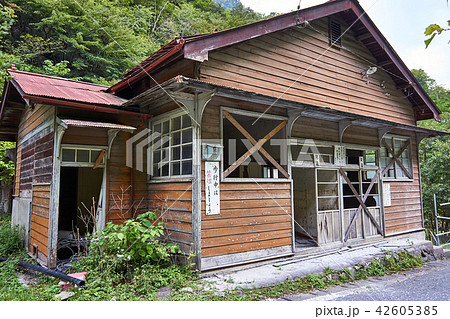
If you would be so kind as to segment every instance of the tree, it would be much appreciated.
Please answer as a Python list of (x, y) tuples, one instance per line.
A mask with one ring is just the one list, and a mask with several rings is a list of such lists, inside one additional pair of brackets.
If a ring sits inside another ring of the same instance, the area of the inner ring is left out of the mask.
[[(423, 200), (426, 228), (432, 229), (432, 225), (434, 210), (433, 196), (435, 193), (439, 202), (448, 202), (450, 198), (450, 137), (441, 137), (437, 138), (426, 139), (421, 142), (419, 149), (419, 153), (421, 172)], [(433, 100), (443, 113), (441, 115), (441, 121), (430, 120), (418, 122), (420, 126), (432, 129), (450, 132), (450, 91), (443, 87), (437, 84), (435, 80), (429, 77), (425, 71), (420, 70), (412, 70), (412, 72), (427, 93)], [(439, 209), (441, 214), (450, 216), (450, 212), (446, 212), (444, 207)]]

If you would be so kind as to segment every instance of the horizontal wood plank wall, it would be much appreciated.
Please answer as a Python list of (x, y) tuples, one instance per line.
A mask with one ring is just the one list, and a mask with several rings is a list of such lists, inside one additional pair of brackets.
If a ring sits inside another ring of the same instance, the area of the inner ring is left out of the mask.
[(16, 186), (19, 186), (19, 193), (20, 197), (32, 197), (32, 184), (50, 183), (51, 179), (53, 162), (54, 120), (54, 108), (50, 106), (40, 105), (36, 105), (33, 109), (27, 108), (19, 126), (18, 139), (18, 148), (20, 151), (20, 166), (17, 171), (19, 182), (16, 181)]
[(106, 129), (95, 128), (77, 127), (69, 126), (64, 133), (61, 143), (64, 144), (90, 145), (103, 146), (108, 146), (108, 138)]
[(108, 185), (107, 189), (108, 203), (108, 210), (106, 213), (106, 221), (119, 224), (134, 216), (131, 185), (131, 169), (126, 166), (126, 140), (130, 138), (131, 134), (123, 132), (119, 132), (114, 141), (111, 148), (107, 166), (108, 168)]
[[(313, 27), (325, 34), (319, 33), (311, 28), (292, 28), (263, 36), (210, 52), (209, 59), (200, 65), (200, 80), (282, 98), (319, 106), (324, 106), (340, 110), (407, 124), (415, 124), (414, 113), (411, 105), (400, 91), (396, 87), (389, 74), (380, 69), (369, 78), (369, 85), (360, 72), (377, 63), (366, 48), (356, 40), (350, 31), (343, 36), (341, 43), (350, 50), (332, 48), (325, 52), (328, 47), (328, 19), (310, 22)], [(385, 80), (386, 90), (379, 85)], [(343, 25), (342, 30), (348, 27)]]
[[(208, 257), (239, 253), (284, 246), (292, 245), (291, 199), (290, 183), (222, 183), (220, 185), (220, 203), (221, 207), (219, 215), (206, 215), (205, 191), (202, 191), (202, 216), (201, 229), (202, 257)], [(202, 182), (204, 186), (204, 163), (202, 164)]]
[(158, 216), (158, 221), (164, 222), (168, 240), (173, 243), (177, 244), (184, 253), (188, 254), (191, 252), (193, 240), (192, 225), (192, 182), (169, 182), (165, 183), (149, 183), (148, 188), (148, 203), (149, 209), (155, 212)]
[[(411, 135), (413, 166), (413, 171), (414, 179), (411, 181), (383, 181), (384, 184), (390, 184), (391, 194), (391, 206), (385, 207), (385, 218), (386, 234), (390, 235), (398, 233), (422, 229), (422, 204), (419, 178), (418, 155), (418, 147), (416, 141), (415, 136)], [(409, 135), (399, 131), (393, 132), (402, 135)]]
[(30, 232), (30, 245), (29, 249), (32, 253), (35, 244), (37, 247), (39, 259), (46, 261), (48, 256), (48, 245), (49, 223), (49, 217), (50, 195), (51, 184), (42, 184), (40, 185), (33, 185), (32, 198), (32, 208)]
[[(339, 123), (325, 120), (305, 117), (300, 117), (294, 124), (292, 128), (292, 137), (327, 141), (339, 143)], [(344, 133), (342, 142), (345, 143), (374, 146), (379, 146), (378, 131), (373, 128), (352, 125), (346, 129)]]

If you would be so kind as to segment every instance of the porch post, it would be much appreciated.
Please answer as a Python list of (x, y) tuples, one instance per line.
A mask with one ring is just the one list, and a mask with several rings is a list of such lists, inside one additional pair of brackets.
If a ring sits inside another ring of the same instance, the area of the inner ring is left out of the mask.
[(52, 171), (51, 194), (49, 213), (48, 255), (47, 262), (49, 268), (53, 268), (56, 267), (57, 255), (58, 226), (59, 212), (60, 181), (60, 151), (61, 141), (65, 131), (67, 129), (67, 125), (62, 122), (59, 118), (55, 117), (54, 145), (53, 152), (53, 167)]

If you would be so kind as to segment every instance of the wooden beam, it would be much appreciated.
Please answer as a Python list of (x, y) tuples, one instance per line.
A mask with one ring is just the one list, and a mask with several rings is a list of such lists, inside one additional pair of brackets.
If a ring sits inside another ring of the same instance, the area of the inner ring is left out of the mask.
[[(380, 172), (380, 168), (378, 168), (375, 175), (372, 179), (362, 199), (364, 203), (365, 203), (378, 177)], [(360, 205), (356, 211), (354, 213), (351, 218), (351, 220), (347, 230), (345, 234), (344, 242), (346, 242), (347, 241), (350, 234), (350, 230), (354, 223), (359, 213), (361, 212), (362, 206)], [(376, 228), (379, 230), (381, 229)]]
[[(223, 113), (230, 122), (255, 146), (257, 142), (238, 122), (232, 117), (230, 113), (224, 110), (223, 109)], [(279, 163), (261, 146), (259, 150), (286, 178), (289, 178), (289, 175)]]
[(257, 142), (254, 146), (243, 155), (234, 163), (224, 171), (224, 178), (225, 178), (230, 174), (238, 167), (249, 157), (255, 152), (259, 150), (264, 143), (265, 143), (272, 137), (277, 133), (284, 127), (286, 126), (288, 121), (286, 120), (285, 120), (281, 123), (263, 138)]
[(102, 150), (95, 162), (93, 168), (94, 169), (96, 169), (100, 164), (103, 159), (107, 153), (107, 151), (106, 150)]

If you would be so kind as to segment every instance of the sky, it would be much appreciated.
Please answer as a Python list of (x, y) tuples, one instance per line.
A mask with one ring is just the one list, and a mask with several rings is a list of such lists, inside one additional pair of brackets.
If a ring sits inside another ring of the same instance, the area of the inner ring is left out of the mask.
[[(411, 69), (422, 69), (440, 85), (450, 89), (450, 31), (442, 33), (442, 35), (435, 38), (426, 50), (424, 42), (425, 38), (424, 29), (433, 22), (444, 27), (450, 18), (450, 7), (445, 0), (359, 0), (360, 4), (404, 62)], [(240, 0), (243, 5), (251, 8), (255, 11), (267, 14), (273, 12), (284, 13), (296, 10), (300, 0)], [(326, 2), (326, 0), (301, 0), (301, 9)]]

